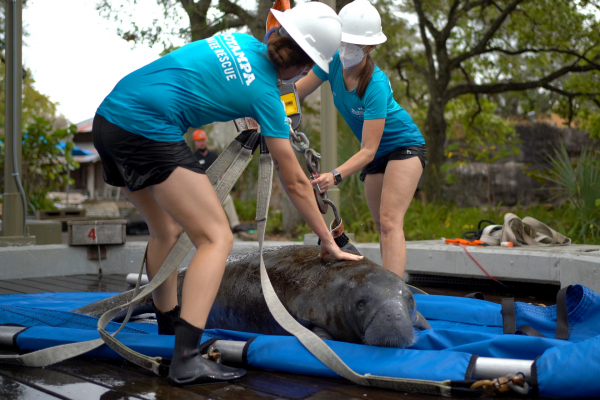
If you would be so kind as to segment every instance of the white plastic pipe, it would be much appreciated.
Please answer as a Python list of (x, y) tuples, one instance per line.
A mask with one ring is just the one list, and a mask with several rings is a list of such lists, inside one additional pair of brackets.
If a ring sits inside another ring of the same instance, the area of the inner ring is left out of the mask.
[[(138, 273), (131, 273), (126, 276), (126, 283), (131, 286), (135, 286), (137, 282), (138, 277)], [(146, 274), (142, 274), (140, 285), (147, 285), (149, 282), (148, 278)]]

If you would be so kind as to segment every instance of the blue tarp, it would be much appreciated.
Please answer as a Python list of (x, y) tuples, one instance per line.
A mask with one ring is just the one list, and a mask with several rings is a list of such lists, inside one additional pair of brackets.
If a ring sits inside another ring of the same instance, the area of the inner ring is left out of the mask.
[[(433, 380), (460, 380), (468, 378), (469, 364), (473, 355), (488, 357), (533, 360), (540, 393), (542, 397), (600, 397), (600, 382), (597, 378), (600, 372), (600, 296), (582, 285), (575, 285), (567, 291), (567, 308), (569, 319), (569, 341), (553, 339), (556, 328), (556, 307), (542, 307), (519, 302), (515, 303), (517, 326), (530, 325), (545, 334), (547, 338), (503, 334), (500, 305), (476, 299), (429, 295), (415, 295), (418, 309), (430, 322), (432, 329), (418, 333), (416, 343), (408, 349), (381, 348), (331, 341), (327, 342), (355, 372), (406, 378)], [(19, 335), (17, 343), (21, 349), (31, 351), (72, 341), (90, 340), (100, 337), (95, 330), (97, 319), (67, 312), (115, 293), (48, 293), (42, 294), (0, 296), (0, 324), (15, 324), (32, 327)], [(313, 357), (295, 338), (287, 336), (258, 336), (249, 347), (247, 355), (248, 363), (256, 367), (296, 373), (329, 376), (336, 375)], [(127, 330), (117, 336), (126, 344), (147, 355), (169, 357), (172, 351), (173, 337), (156, 335), (156, 325), (130, 322)], [(206, 330), (203, 341), (214, 337), (233, 340), (248, 340), (258, 335), (220, 330)], [(89, 356), (113, 358), (118, 356), (104, 345)], [(109, 330), (115, 329), (119, 325), (113, 324)]]

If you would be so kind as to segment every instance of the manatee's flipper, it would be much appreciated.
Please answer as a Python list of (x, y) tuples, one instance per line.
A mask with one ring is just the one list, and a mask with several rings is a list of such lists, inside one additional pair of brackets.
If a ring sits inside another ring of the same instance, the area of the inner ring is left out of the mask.
[(423, 294), (427, 295), (428, 293), (414, 286), (410, 285), (407, 284), (408, 287), (412, 294)]
[(320, 338), (324, 340), (333, 340), (333, 338), (325, 329), (318, 327), (314, 327), (311, 329), (313, 333), (314, 333)]
[(414, 326), (415, 329), (420, 330), (431, 329), (431, 326), (421, 313), (417, 311), (416, 313), (417, 315), (416, 320), (413, 326)]

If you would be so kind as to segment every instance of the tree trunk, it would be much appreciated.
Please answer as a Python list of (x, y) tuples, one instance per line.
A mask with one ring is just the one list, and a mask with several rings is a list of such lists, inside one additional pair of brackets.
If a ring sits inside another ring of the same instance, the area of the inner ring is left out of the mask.
[(427, 149), (427, 163), (425, 173), (425, 192), (427, 201), (438, 201), (442, 199), (443, 191), (443, 177), (440, 169), (444, 161), (444, 151), (445, 145), (447, 124), (444, 116), (445, 102), (437, 97), (432, 98), (428, 110), (425, 126), (425, 134)]

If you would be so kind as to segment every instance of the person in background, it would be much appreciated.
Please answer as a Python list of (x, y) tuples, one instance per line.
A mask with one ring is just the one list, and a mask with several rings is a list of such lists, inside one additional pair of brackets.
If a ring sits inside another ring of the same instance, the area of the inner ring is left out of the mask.
[(321, 239), (321, 258), (330, 255), (339, 260), (359, 260), (363, 257), (341, 251), (325, 223), (314, 199), (314, 191), (295, 156), (289, 141), (289, 122), (281, 101), (278, 83), (296, 76), (316, 64), (328, 72), (328, 64), (340, 43), (342, 22), (331, 8), (320, 2), (301, 3), (287, 12), (271, 11), (283, 27), (265, 44), (244, 33), (226, 33), (190, 43), (129, 74), (120, 81), (97, 109), (93, 124), (93, 142), (102, 160), (105, 183), (119, 187), (144, 218), (150, 230), (146, 262), (147, 275), (151, 280), (157, 273), (184, 230), (196, 249), (187, 270), (181, 294), (181, 310), (178, 305), (177, 270), (152, 293), (160, 332), (175, 334), (173, 355), (168, 376), (169, 383), (180, 386), (240, 379), (246, 373), (243, 369), (229, 367), (203, 358), (198, 346), (223, 276), (227, 258), (233, 248), (233, 238), (225, 213), (211, 184), (183, 137), (190, 127), (202, 126), (217, 121), (227, 121), (250, 116), (260, 124), (262, 135), (273, 159), (285, 191), (308, 225)]
[[(206, 133), (203, 129), (198, 129), (193, 132), (193, 139), (196, 150), (193, 155), (198, 159), (199, 164), (206, 170), (219, 158), (217, 153), (208, 149), (208, 138)], [(229, 193), (222, 205), (229, 221), (231, 230), (235, 233), (243, 230), (247, 230), (253, 228), (249, 226), (241, 225), (237, 214), (232, 196)]]
[(426, 153), (425, 139), (408, 113), (395, 101), (389, 80), (383, 71), (375, 65), (369, 54), (377, 45), (385, 42), (387, 38), (382, 31), (380, 14), (367, 0), (356, 0), (343, 7), (339, 14), (343, 24), (341, 46), (330, 63), (328, 73), (316, 65), (308, 75), (297, 82), (298, 95), (301, 99), (314, 91), (326, 80), (330, 81), (335, 105), (361, 144), (361, 149), (344, 163), (329, 173), (324, 173), (310, 183), (319, 185), (321, 193), (362, 169), (360, 178), (364, 183), (367, 203), (380, 237), (380, 245), (383, 267), (403, 277), (406, 264), (406, 246), (403, 228), (404, 217), (413, 197), (425, 165)]
[(217, 153), (208, 149), (208, 139), (207, 135), (205, 131), (201, 129), (198, 129), (193, 132), (193, 140), (196, 150), (194, 153), (194, 155), (204, 170), (207, 170), (218, 157)]

